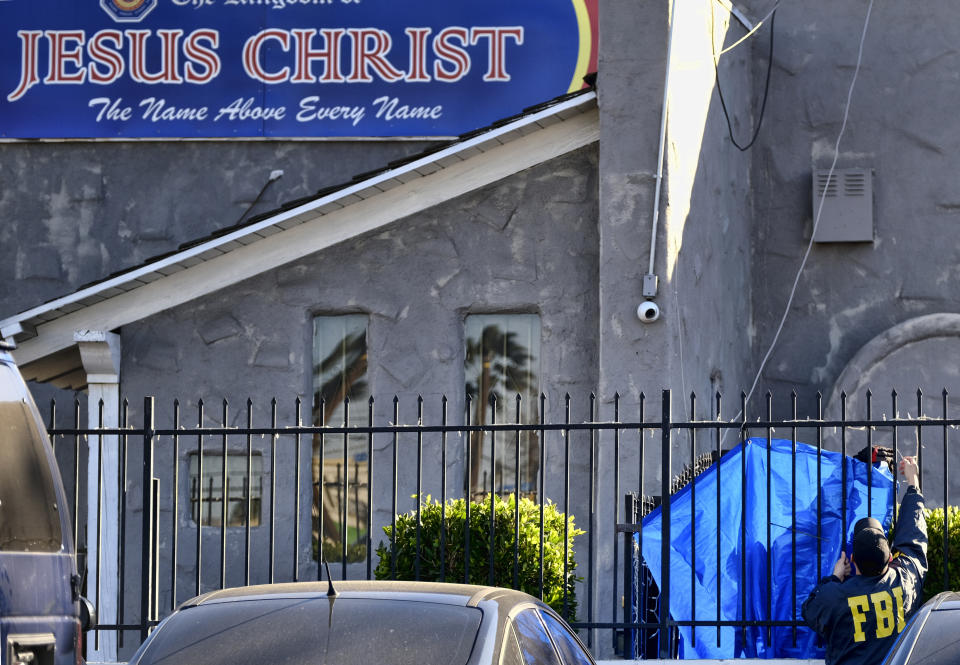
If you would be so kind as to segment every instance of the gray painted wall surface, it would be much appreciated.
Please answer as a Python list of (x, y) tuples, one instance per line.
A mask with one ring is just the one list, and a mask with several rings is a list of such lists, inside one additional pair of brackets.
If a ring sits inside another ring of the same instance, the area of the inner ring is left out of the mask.
[[(799, 390), (801, 415), (815, 413), (815, 391), (823, 391), (825, 401), (849, 361), (870, 340), (895, 325), (926, 314), (960, 312), (957, 292), (960, 245), (957, 240), (957, 173), (960, 168), (960, 137), (955, 99), (958, 60), (955, 37), (960, 29), (960, 17), (950, 2), (932, 2), (919, 7), (882, 3), (873, 6), (847, 125), (836, 166), (874, 169), (874, 243), (814, 244), (781, 337), (764, 372), (762, 388), (776, 391), (775, 406), (784, 414), (792, 387)], [(753, 251), (753, 302), (758, 354), (768, 348), (813, 229), (810, 169), (830, 167), (857, 58), (857, 49), (868, 3), (811, 3), (781, 6), (777, 13), (775, 66), (764, 128), (754, 156), (755, 233)], [(903, 412), (915, 413), (917, 381), (931, 395), (925, 410), (938, 414), (941, 388), (960, 394), (953, 363), (942, 372), (943, 357), (916, 348), (909, 356), (914, 365), (925, 368), (925, 377), (902, 373), (892, 366), (871, 376), (875, 416), (891, 413), (890, 391), (895, 388), (902, 394)], [(766, 44), (754, 46), (755, 69), (762, 63)], [(862, 398), (856, 414), (864, 415)]]
[[(732, 417), (752, 351), (750, 335), (750, 268), (748, 258), (751, 228), (750, 157), (731, 146), (714, 88), (715, 75), (711, 53), (711, 27), (718, 47), (740, 38), (746, 31), (720, 7), (711, 18), (711, 3), (684, 3), (674, 26), (674, 68), (670, 83), (670, 108), (654, 270), (659, 278), (659, 321), (643, 324), (635, 314), (642, 297), (643, 276), (648, 272), (668, 34), (670, 3), (601, 2), (599, 87), (600, 109), (600, 402), (608, 413), (616, 390), (624, 397), (621, 419), (638, 418), (640, 392), (646, 394), (646, 419), (660, 420), (662, 388), (673, 390), (672, 418), (709, 417), (715, 390), (729, 391), (724, 414)], [(632, 440), (621, 449), (621, 494), (614, 497), (612, 448), (600, 446), (600, 483), (597, 506), (622, 506), (624, 491), (637, 491), (638, 442)], [(726, 94), (737, 101), (750, 99), (752, 88), (749, 52), (740, 49), (723, 58), (720, 66)], [(645, 438), (643, 494), (660, 496), (660, 440)], [(597, 538), (599, 579), (614, 579), (613, 556), (614, 539), (604, 534)], [(599, 585), (596, 605), (606, 613), (621, 605), (612, 585)], [(753, 125), (749, 105), (740, 102), (730, 110), (741, 135)], [(677, 438), (671, 472), (675, 475), (689, 459), (688, 446)], [(690, 413), (689, 394), (694, 390), (699, 397), (696, 414)]]
[[(200, 142), (0, 142), (0, 289), (0, 318), (5, 318), (71, 292), (88, 283), (175, 249), (183, 243), (236, 223), (254, 201), (273, 169), (283, 169), (284, 176), (270, 185), (250, 215), (348, 180), (353, 176), (424, 149), (426, 142), (284, 142), (280, 141)], [(42, 414), (48, 416), (50, 399), (58, 400), (57, 424), (72, 427), (74, 417), (73, 399), (79, 399), (82, 422), (86, 420), (86, 394), (59, 390), (47, 384), (30, 384)], [(73, 469), (73, 446), (62, 445), (56, 451), (62, 468)], [(85, 456), (81, 456), (79, 473), (81, 497), (86, 493)], [(63, 477), (69, 494), (73, 495), (73, 472)]]
[[(706, 401), (713, 388), (739, 389), (745, 379), (743, 368), (752, 353), (749, 330), (750, 158), (731, 146), (716, 95), (710, 47), (710, 4), (684, 12), (677, 21), (670, 110), (654, 270), (659, 278), (660, 321), (643, 325), (635, 315), (642, 298), (642, 279), (648, 268), (666, 51), (668, 2), (636, 6), (629, 3), (608, 3), (601, 10), (600, 97), (601, 121), (600, 164), (601, 274), (601, 394), (609, 400), (614, 390), (657, 397), (662, 387), (687, 394), (694, 390)], [(741, 50), (724, 57), (721, 68), (727, 95), (740, 101), (752, 94), (747, 52)], [(743, 30), (721, 9), (715, 14), (716, 47), (742, 37)], [(750, 107), (744, 104), (731, 109), (739, 132), (745, 135), (751, 126)]]
[(269, 186), (253, 213), (269, 210), (281, 202), (313, 194), (321, 188), (347, 181), (355, 174), (383, 166), (386, 162), (420, 151), (426, 144), (410, 142), (140, 142), (0, 143), (0, 284), (0, 316), (5, 317), (72, 291), (78, 287), (177, 248), (182, 243), (236, 223), (251, 204), (274, 168), (284, 170), (283, 177)]
[[(1, 319), (70, 293), (84, 285), (178, 248), (183, 243), (236, 223), (254, 201), (273, 169), (283, 169), (284, 176), (270, 185), (251, 214), (277, 207), (282, 202), (312, 194), (324, 187), (341, 183), (355, 175), (419, 151), (427, 144), (412, 142), (115, 142), (0, 142), (0, 307)], [(80, 398), (82, 414), (86, 412), (85, 395), (58, 390), (46, 384), (30, 384), (44, 414), (52, 397), (59, 401), (59, 422), (72, 422), (72, 399)]]
[[(425, 423), (440, 424), (440, 397), (448, 396), (450, 422), (464, 422), (463, 318), (469, 313), (536, 312), (542, 318), (541, 374), (548, 401), (547, 419), (562, 420), (564, 392), (575, 398), (573, 420), (586, 419), (589, 393), (597, 385), (597, 296), (596, 145), (525, 171), (489, 187), (394, 224), (388, 230), (350, 241), (123, 329), (122, 393), (132, 399), (131, 421), (140, 422), (143, 394), (155, 395), (158, 427), (171, 424), (173, 398), (181, 399), (181, 423), (197, 423), (197, 397), (206, 399), (207, 424), (219, 423), (222, 397), (230, 398), (229, 425), (244, 424), (246, 398), (255, 398), (254, 424), (269, 423), (269, 397), (277, 396), (280, 425), (294, 422), (294, 397), (304, 397), (303, 421), (310, 423), (312, 317), (317, 314), (364, 313), (368, 315), (369, 382), (375, 401), (375, 423), (392, 422), (392, 396), (400, 397), (400, 423), (415, 424), (418, 394), (425, 399)], [(291, 575), (295, 440), (278, 441), (278, 577)], [(197, 441), (183, 442), (180, 457), (180, 601), (193, 594), (196, 531), (189, 517), (187, 458)], [(374, 439), (374, 544), (383, 536), (379, 526), (389, 522), (391, 437)], [(300, 560), (304, 579), (317, 575), (310, 553), (310, 440), (304, 439), (301, 455), (303, 480)], [(401, 439), (399, 510), (411, 510), (416, 468), (415, 437)], [(586, 524), (587, 457), (581, 451), (570, 466), (574, 479), (570, 509), (580, 525)], [(244, 583), (244, 529), (228, 529), (228, 586)], [(439, 439), (425, 440), (423, 492), (439, 498)], [(219, 529), (205, 529), (204, 581), (219, 585)], [(562, 502), (562, 459), (559, 435), (551, 439), (547, 495)], [(266, 580), (268, 527), (253, 528), (254, 582)], [(449, 441), (449, 495), (462, 496), (462, 441)], [(172, 441), (158, 443), (158, 476), (172, 468)], [(161, 524), (171, 523), (169, 479), (162, 490)], [(170, 529), (164, 525), (161, 571), (170, 570)], [(269, 472), (269, 441), (255, 439), (253, 449), (263, 451), (264, 471)], [(135, 551), (129, 560), (131, 579), (138, 579)], [(222, 450), (220, 440), (205, 443), (205, 450)], [(230, 441), (229, 449), (245, 451), (246, 442)], [(133, 450), (130, 468), (137, 468), (139, 452)], [(140, 497), (133, 497), (133, 515), (139, 511)], [(573, 446), (584, 444), (582, 438), (572, 437)], [(169, 606), (168, 590), (160, 606)]]

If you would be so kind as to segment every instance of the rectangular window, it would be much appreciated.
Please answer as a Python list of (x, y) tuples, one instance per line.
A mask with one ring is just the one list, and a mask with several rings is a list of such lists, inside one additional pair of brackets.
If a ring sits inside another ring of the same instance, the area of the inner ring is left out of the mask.
[[(475, 424), (490, 423), (492, 418), (491, 394), (496, 398), (496, 423), (517, 423), (517, 397), (520, 397), (519, 423), (532, 424), (539, 422), (540, 318), (535, 314), (485, 314), (467, 316), (465, 323), (465, 371), (466, 393), (471, 396), (471, 421)], [(517, 493), (522, 497), (536, 498), (539, 463), (539, 438), (537, 432), (520, 432), (518, 453), (516, 434), (500, 432), (496, 434), (473, 432), (470, 439), (470, 494), (475, 499), (487, 495), (492, 491), (502, 495)]]
[[(314, 435), (313, 444), (313, 495), (314, 509), (313, 540), (315, 554), (321, 546), (326, 562), (340, 562), (343, 558), (343, 543), (346, 536), (347, 561), (360, 561), (366, 558), (368, 508), (367, 501), (368, 468), (366, 435)], [(369, 390), (367, 382), (367, 333), (368, 317), (364, 315), (343, 315), (339, 316), (316, 316), (313, 323), (313, 425), (337, 426), (367, 424)]]
[(250, 467), (248, 475), (248, 458), (246, 452), (227, 452), (226, 491), (223, 485), (223, 453), (204, 453), (201, 479), (198, 452), (190, 453), (189, 468), (191, 495), (191, 512), (194, 523), (198, 522), (198, 514), (202, 515), (202, 526), (221, 526), (223, 519), (223, 498), (227, 497), (226, 513), (227, 519), (226, 525), (232, 527), (246, 526), (248, 495), (250, 507), (250, 526), (259, 526), (261, 521), (262, 477), (262, 460), (260, 452), (253, 452), (250, 458)]

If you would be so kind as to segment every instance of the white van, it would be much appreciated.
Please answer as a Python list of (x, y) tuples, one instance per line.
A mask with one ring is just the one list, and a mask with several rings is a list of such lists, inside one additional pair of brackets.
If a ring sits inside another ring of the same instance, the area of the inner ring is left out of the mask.
[(0, 665), (76, 665), (82, 662), (82, 633), (95, 621), (90, 604), (80, 596), (81, 579), (78, 574), (68, 506), (57, 464), (42, 419), (10, 352), (11, 346), (0, 340)]

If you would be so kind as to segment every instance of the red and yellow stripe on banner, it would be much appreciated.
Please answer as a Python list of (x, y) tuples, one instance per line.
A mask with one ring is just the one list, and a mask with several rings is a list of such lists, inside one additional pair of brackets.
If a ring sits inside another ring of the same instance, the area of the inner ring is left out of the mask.
[(597, 65), (597, 51), (598, 41), (597, 37), (598, 23), (598, 0), (572, 0), (577, 19), (579, 38), (579, 46), (576, 67), (568, 91), (573, 92), (586, 86), (582, 78), (589, 72), (596, 71)]

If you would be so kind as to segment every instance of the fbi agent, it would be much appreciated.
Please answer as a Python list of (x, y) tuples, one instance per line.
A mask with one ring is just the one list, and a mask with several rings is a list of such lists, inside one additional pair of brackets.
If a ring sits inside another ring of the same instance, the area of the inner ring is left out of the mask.
[(880, 662), (905, 626), (906, 620), (917, 606), (927, 565), (927, 539), (923, 499), (917, 487), (919, 474), (916, 461), (909, 457), (900, 462), (900, 472), (908, 484), (895, 530), (892, 553), (880, 522), (872, 517), (858, 520), (855, 526), (850, 560), (843, 552), (835, 565), (831, 576), (822, 579), (802, 605), (803, 620), (820, 635), (826, 644), (825, 665), (866, 665)]

